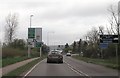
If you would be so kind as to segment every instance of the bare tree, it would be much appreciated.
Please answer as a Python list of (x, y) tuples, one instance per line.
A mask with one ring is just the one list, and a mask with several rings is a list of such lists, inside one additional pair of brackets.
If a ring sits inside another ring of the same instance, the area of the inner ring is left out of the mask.
[(9, 14), (6, 18), (5, 23), (6, 21), (5, 30), (5, 39), (7, 43), (11, 43), (13, 40), (15, 36), (16, 29), (18, 25), (18, 15), (16, 14)]
[(99, 31), (97, 28), (93, 27), (92, 30), (89, 31), (86, 36), (88, 38), (86, 39), (87, 41), (88, 46), (87, 44), (84, 54), (85, 56), (90, 57), (97, 57), (99, 46), (98, 47), (99, 41), (99, 35), (100, 33), (104, 33), (103, 30), (103, 28), (101, 27), (99, 27)]
[(110, 32), (114, 34), (116, 34), (113, 27), (114, 27), (113, 17), (112, 16), (109, 20), (110, 26)]
[(108, 12), (109, 10), (111, 17), (110, 15), (109, 21), (111, 28), (110, 26), (109, 32), (111, 32), (113, 34), (117, 34), (118, 28), (117, 29), (118, 25), (118, 10), (116, 9), (117, 8), (112, 5), (110, 5), (109, 9), (108, 7)]
[(88, 32), (87, 36), (90, 42), (95, 43), (99, 42), (98, 41), (99, 32), (98, 31), (96, 28), (92, 28), (92, 30)]
[(107, 31), (107, 34), (112, 35), (110, 34), (114, 34), (113, 33), (110, 28), (109, 29), (107, 25), (106, 27)]
[(99, 34), (102, 34), (103, 36), (104, 32), (104, 27), (103, 26), (99, 26)]

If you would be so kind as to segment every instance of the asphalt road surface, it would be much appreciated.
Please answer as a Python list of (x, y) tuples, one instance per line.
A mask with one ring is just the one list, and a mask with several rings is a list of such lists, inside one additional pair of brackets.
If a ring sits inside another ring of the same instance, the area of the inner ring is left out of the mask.
[(93, 64), (81, 61), (74, 59), (73, 58), (68, 56), (64, 56), (64, 62), (63, 64), (51, 63), (46, 63), (47, 59), (45, 59), (36, 66), (33, 70), (28, 73), (27, 72), (27, 76), (84, 76), (88, 77), (93, 76), (118, 76), (118, 71), (113, 69), (107, 68), (103, 66)]

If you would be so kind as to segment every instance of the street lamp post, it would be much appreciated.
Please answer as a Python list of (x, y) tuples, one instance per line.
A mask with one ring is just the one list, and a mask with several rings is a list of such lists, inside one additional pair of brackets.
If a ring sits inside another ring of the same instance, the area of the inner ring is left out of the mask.
[[(28, 58), (30, 58), (31, 46), (30, 45), (32, 44), (28, 44)], [(31, 19), (33, 16), (34, 15), (30, 15), (30, 29), (31, 27)]]
[(30, 29), (31, 27), (31, 20), (33, 16), (34, 15), (30, 15)]
[(53, 32), (47, 32), (47, 44), (49, 47), (49, 34), (51, 33), (55, 33)]

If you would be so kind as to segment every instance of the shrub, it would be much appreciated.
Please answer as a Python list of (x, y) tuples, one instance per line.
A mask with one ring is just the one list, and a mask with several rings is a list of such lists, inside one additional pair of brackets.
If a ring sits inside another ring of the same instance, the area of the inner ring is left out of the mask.
[(2, 50), (2, 56), (3, 58), (10, 57), (23, 56), (25, 56), (27, 52), (28, 51), (22, 50), (15, 48), (4, 47)]

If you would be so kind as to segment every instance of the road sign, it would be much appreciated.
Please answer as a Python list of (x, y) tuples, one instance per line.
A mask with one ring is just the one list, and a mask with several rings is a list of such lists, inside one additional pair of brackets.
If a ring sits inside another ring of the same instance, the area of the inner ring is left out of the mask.
[(38, 48), (42, 46), (42, 42), (36, 42), (36, 47), (38, 47)]
[(42, 28), (28, 28), (28, 45), (32, 46), (33, 47), (41, 47), (42, 39)]
[(113, 41), (111, 42), (115, 43), (118, 43), (118, 35), (113, 35)]
[(118, 35), (100, 35), (100, 43), (118, 43)]
[(33, 39), (27, 39), (28, 45), (30, 47), (34, 47), (34, 43)]
[(100, 48), (104, 49), (108, 48), (108, 43), (100, 43)]
[(38, 42), (42, 42), (42, 28), (35, 28), (35, 40)]
[(31, 38), (35, 38), (35, 28), (28, 28), (28, 39)]

